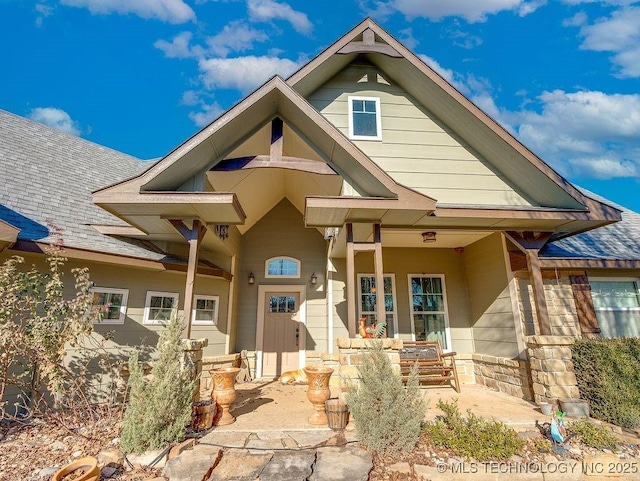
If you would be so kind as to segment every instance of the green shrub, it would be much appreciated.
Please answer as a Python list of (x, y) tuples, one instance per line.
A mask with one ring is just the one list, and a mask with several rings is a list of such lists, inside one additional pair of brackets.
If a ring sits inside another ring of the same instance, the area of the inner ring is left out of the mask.
[(392, 455), (411, 452), (418, 441), (425, 412), (425, 403), (419, 388), (417, 373), (412, 373), (406, 387), (403, 384), (400, 374), (394, 371), (391, 363), (380, 341), (372, 341), (363, 355), (362, 362), (358, 367), (360, 378), (360, 385), (350, 385), (346, 394), (346, 401), (354, 421), (358, 438), (362, 446), (372, 452), (384, 455)]
[(195, 384), (188, 372), (181, 367), (181, 360), (183, 353), (181, 345), (182, 323), (173, 318), (161, 334), (157, 345), (158, 359), (153, 363), (150, 382), (144, 381), (142, 369), (138, 361), (138, 354), (135, 350), (129, 360), (129, 382), (130, 392), (129, 403), (124, 416), (121, 438), (121, 448), (124, 453), (141, 453), (149, 449), (155, 449), (163, 447), (168, 443), (180, 441), (184, 438), (186, 429), (191, 417), (191, 405)]
[(591, 416), (623, 427), (635, 427), (640, 426), (640, 339), (634, 338), (624, 338), (622, 339), (586, 339), (578, 340), (572, 347), (572, 356), (579, 389), (582, 397), (589, 402)]
[(432, 422), (426, 422), (423, 431), (428, 434), (434, 446), (450, 449), (458, 456), (475, 459), (480, 461), (495, 460), (505, 460), (521, 452), (525, 444), (515, 431), (507, 427), (504, 423), (495, 421), (488, 421), (468, 411), (466, 419), (460, 414), (456, 399), (450, 403), (439, 400), (437, 407), (445, 413), (443, 417), (439, 418)]
[(597, 425), (590, 422), (585, 418), (571, 422), (567, 427), (567, 431), (576, 435), (579, 440), (588, 446), (599, 449), (606, 447), (614, 446), (616, 443), (616, 438), (608, 428), (602, 425)]

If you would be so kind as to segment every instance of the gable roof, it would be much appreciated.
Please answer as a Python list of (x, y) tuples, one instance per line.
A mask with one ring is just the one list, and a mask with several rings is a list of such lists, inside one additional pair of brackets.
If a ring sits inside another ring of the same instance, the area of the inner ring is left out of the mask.
[[(198, 216), (208, 223), (242, 224), (246, 219), (235, 195), (224, 192), (177, 192), (181, 185), (194, 176), (202, 175), (216, 165), (253, 134), (276, 117), (280, 118), (303, 138), (315, 147), (316, 151), (332, 169), (351, 181), (355, 187), (362, 190), (362, 197), (323, 197), (323, 202), (327, 201), (336, 204), (331, 221), (341, 226), (349, 215), (360, 215), (359, 209), (364, 211), (377, 210), (379, 214), (394, 208), (415, 211), (418, 218), (427, 215), (435, 209), (435, 200), (398, 184), (351, 142), (333, 125), (279, 77), (275, 76), (220, 117), (177, 148), (152, 167), (135, 178), (94, 192), (94, 202), (134, 225), (147, 221), (150, 215), (167, 216), (160, 211), (171, 202), (173, 206), (172, 215)], [(314, 209), (314, 197), (307, 199), (307, 211)], [(196, 199), (202, 199), (202, 209), (192, 205)], [(308, 226), (328, 224), (308, 222)], [(215, 205), (215, 209), (206, 209), (207, 205)], [(284, 162), (278, 164), (279, 169), (286, 166)], [(326, 209), (324, 204), (318, 208)]]
[[(456, 129), (456, 133), (514, 183), (517, 187), (542, 208), (562, 209), (589, 212), (587, 218), (593, 221), (602, 221), (573, 227), (562, 235), (617, 221), (620, 217), (616, 209), (584, 195), (569, 182), (529, 150), (494, 120), (474, 104), (430, 67), (371, 19), (367, 18), (287, 79), (287, 83), (302, 95), (306, 97), (354, 60), (357, 55), (366, 55), (368, 60), (382, 70), (396, 83), (425, 106), (450, 128)], [(481, 206), (440, 205), (447, 209), (467, 209)]]

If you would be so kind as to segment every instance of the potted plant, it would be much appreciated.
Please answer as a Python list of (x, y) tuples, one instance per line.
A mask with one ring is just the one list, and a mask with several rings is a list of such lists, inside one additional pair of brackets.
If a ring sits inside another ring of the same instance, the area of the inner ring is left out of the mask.
[(51, 481), (99, 481), (101, 472), (97, 465), (97, 459), (94, 457), (82, 457), (64, 466), (52, 476)]

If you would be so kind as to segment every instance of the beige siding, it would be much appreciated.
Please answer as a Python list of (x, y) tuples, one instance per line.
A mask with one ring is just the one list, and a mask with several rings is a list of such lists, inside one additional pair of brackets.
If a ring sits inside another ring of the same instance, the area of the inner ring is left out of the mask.
[(502, 247), (501, 235), (497, 233), (478, 241), (464, 249), (464, 259), (474, 341), (475, 352), (488, 354), (500, 357), (515, 357), (519, 355), (516, 336), (514, 316), (508, 283), (507, 272)]
[[(179, 315), (183, 316), (185, 274), (176, 272), (160, 272), (98, 263), (69, 260), (66, 264), (65, 285), (66, 294), (70, 296), (74, 294), (73, 279), (69, 269), (88, 266), (91, 279), (97, 287), (106, 287), (128, 289), (127, 311), (124, 324), (94, 324), (94, 330), (99, 336), (108, 332), (113, 333), (113, 341), (109, 343), (109, 347), (145, 345), (155, 347), (162, 326), (143, 325), (143, 320), (147, 291), (173, 292), (179, 295)], [(214, 326), (192, 326), (191, 338), (209, 338), (209, 345), (205, 351), (205, 355), (220, 355), (225, 353), (225, 338), (227, 330), (227, 304), (229, 281), (198, 275), (194, 294), (219, 296), (218, 324)], [(27, 259), (26, 265), (33, 264), (42, 269), (46, 268), (42, 256), (25, 255), (18, 253)]]
[[(305, 229), (302, 214), (285, 198), (242, 236), (238, 287), (238, 305), (236, 351), (243, 349), (255, 350), (259, 285), (306, 285), (307, 336), (306, 341), (307, 350), (327, 351), (327, 315), (325, 290), (326, 257), (327, 243), (317, 229)], [(299, 279), (283, 279), (265, 278), (265, 260), (278, 256), (286, 256), (298, 259), (301, 263), (301, 275)], [(247, 278), (252, 271), (255, 277), (255, 282), (252, 286), (247, 283)], [(317, 285), (311, 285), (310, 279), (313, 272), (318, 276)]]
[(348, 135), (348, 95), (379, 97), (381, 102), (382, 141), (353, 141), (359, 147), (398, 182), (435, 198), (441, 203), (499, 205), (532, 205), (512, 188), (506, 179), (492, 169), (490, 165), (428, 111), (402, 89), (386, 80), (374, 67), (351, 65), (309, 96), (309, 101), (346, 135)]
[[(409, 274), (444, 275), (452, 345), (452, 349), (458, 352), (473, 352), (473, 347), (469, 316), (469, 311), (463, 270), (460, 256), (451, 249), (418, 249), (384, 248), (383, 253), (384, 272), (395, 276), (397, 314), (398, 324), (397, 328), (400, 339), (412, 339), (411, 314), (408, 280)], [(334, 279), (339, 279), (334, 284), (334, 335), (338, 337), (346, 334), (347, 316), (345, 295), (346, 291), (345, 285), (346, 279), (344, 259), (335, 259), (334, 263), (338, 272), (334, 274)], [(355, 268), (357, 273), (373, 273), (373, 255), (365, 253), (361, 253), (356, 256)]]

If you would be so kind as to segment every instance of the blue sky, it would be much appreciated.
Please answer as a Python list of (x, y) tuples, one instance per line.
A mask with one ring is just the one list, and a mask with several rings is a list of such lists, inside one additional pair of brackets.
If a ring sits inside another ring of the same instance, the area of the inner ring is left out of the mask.
[(550, 165), (573, 182), (640, 212), (639, 180), (640, 176), (640, 1), (624, 0), (355, 0), (293, 1), (267, 0), (0, 0), (0, 108), (51, 125), (89, 140), (144, 159), (163, 156), (275, 73), (287, 76), (369, 15), (416, 53)]

